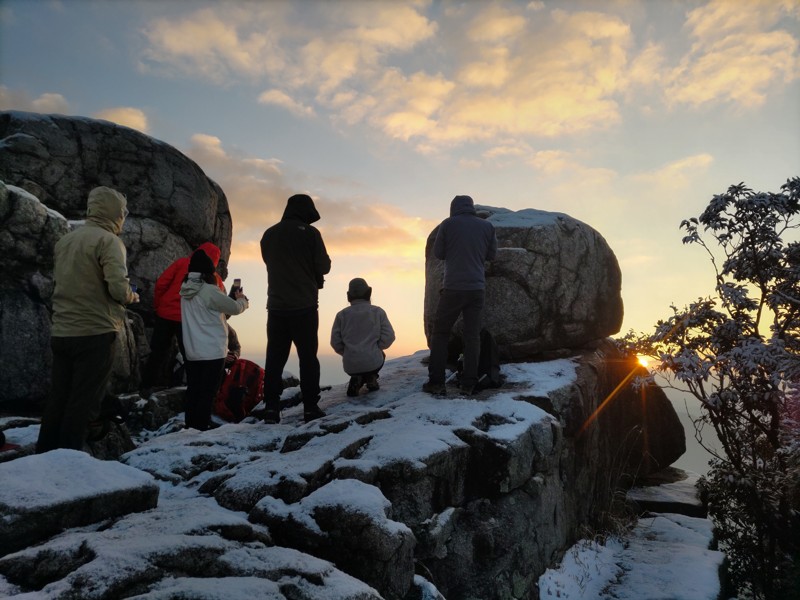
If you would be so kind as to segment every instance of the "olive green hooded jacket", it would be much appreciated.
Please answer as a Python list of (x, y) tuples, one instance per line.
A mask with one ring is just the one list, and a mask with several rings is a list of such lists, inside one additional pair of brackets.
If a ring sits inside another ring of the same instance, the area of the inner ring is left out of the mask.
[(55, 337), (70, 337), (94, 335), (121, 330), (125, 316), (125, 305), (134, 300), (127, 273), (125, 246), (119, 236), (127, 213), (125, 196), (110, 188), (101, 186), (93, 189), (89, 194), (87, 204), (87, 219), (83, 226), (65, 235), (56, 243), (54, 253), (54, 270), (55, 288), (53, 296), (53, 318), (51, 334)]

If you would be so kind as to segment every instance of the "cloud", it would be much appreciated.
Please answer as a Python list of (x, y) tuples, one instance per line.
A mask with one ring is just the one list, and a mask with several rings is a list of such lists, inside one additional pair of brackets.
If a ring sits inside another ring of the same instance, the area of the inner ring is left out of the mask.
[(149, 124), (147, 116), (143, 110), (131, 107), (115, 107), (102, 110), (94, 114), (95, 118), (107, 120), (124, 126), (132, 128), (144, 133), (149, 132)]
[(52, 93), (44, 93), (33, 99), (26, 91), (14, 90), (10, 89), (4, 85), (0, 85), (0, 110), (14, 110), (29, 111), (41, 113), (58, 114), (66, 114), (70, 112), (69, 104), (62, 94)]
[(247, 238), (263, 231), (267, 225), (279, 221), (287, 198), (295, 192), (281, 170), (281, 161), (273, 158), (267, 159), (244, 156), (236, 152), (229, 153), (224, 147), (220, 138), (205, 134), (195, 134), (191, 139), (186, 153), (201, 166), (203, 170), (223, 188), (228, 199), (237, 233), (243, 233)]
[(499, 42), (507, 43), (509, 39), (520, 35), (526, 27), (527, 20), (524, 16), (515, 14), (501, 5), (493, 5), (473, 20), (467, 30), (467, 35), (472, 41), (495, 43)]
[[(619, 107), (613, 98), (630, 43), (630, 29), (618, 17), (597, 13), (546, 12), (539, 6), (478, 5), (480, 10), (445, 11), (442, 23), (433, 22), (423, 12), (426, 4), (372, 3), (317, 3), (298, 7), (287, 4), (248, 5), (248, 11), (203, 9), (181, 18), (153, 20), (144, 31), (149, 45), (144, 62), (230, 84), (238, 77), (258, 77), (271, 84), (259, 101), (281, 105), (300, 115), (323, 112), (348, 124), (365, 123), (381, 130), (387, 137), (414, 143), (421, 151), (431, 152), (460, 143), (508, 135), (554, 136), (604, 128), (619, 121)], [(414, 60), (409, 53), (431, 42), (444, 26), (449, 35), (435, 38), (435, 62)], [(531, 10), (543, 16), (533, 24), (528, 19)]]
[(287, 73), (291, 85), (315, 88), (321, 98), (339, 91), (341, 86), (357, 78), (356, 86), (362, 84), (364, 78), (372, 78), (383, 71), (384, 60), (390, 55), (407, 53), (420, 43), (432, 37), (436, 32), (437, 26), (420, 13), (417, 7), (397, 3), (373, 2), (369, 3), (330, 3), (318, 6), (328, 25), (315, 32), (314, 38), (302, 46), (298, 53), (299, 61), (289, 66)]
[(665, 32), (657, 27), (633, 33), (632, 24), (638, 23), (625, 2), (603, 3), (600, 10), (573, 10), (541, 2), (449, 4), (439, 11), (429, 2), (405, 4), (390, 2), (269, 3), (225, 4), (225, 9), (205, 8), (177, 18), (152, 20), (143, 32), (147, 43), (143, 65), (171, 74), (189, 74), (229, 85), (245, 79), (260, 85), (259, 102), (282, 107), (299, 117), (317, 116), (342, 125), (371, 127), (389, 138), (410, 144), (421, 154), (434, 155), (465, 144), (474, 144), (478, 153), (491, 153), (499, 139), (514, 138), (533, 145), (543, 140), (601, 132), (619, 126), (626, 106), (650, 115), (670, 107), (708, 107), (726, 103), (745, 109), (761, 106), (769, 89), (799, 77), (798, 40), (786, 24), (800, 16), (797, 0), (713, 0), (686, 13), (684, 36), (658, 37)]
[[(170, 74), (175, 73), (200, 77), (219, 83), (230, 83), (232, 74), (239, 74), (251, 77), (277, 72), (282, 68), (284, 59), (280, 46), (280, 27), (271, 26), (268, 13), (254, 5), (251, 11), (237, 5), (228, 3), (222, 11), (204, 8), (176, 19), (162, 18), (151, 20), (142, 32), (148, 43), (143, 53), (141, 65), (143, 69)], [(280, 3), (270, 3), (270, 9), (274, 11), (279, 23), (282, 10)]]
[(142, 32), (148, 45), (143, 54), (143, 67), (206, 78), (219, 83), (231, 83), (241, 76), (250, 77), (266, 76), (293, 89), (311, 85), (323, 93), (331, 92), (351, 78), (373, 70), (388, 52), (406, 52), (435, 33), (437, 27), (412, 6), (395, 3), (316, 3), (311, 9), (304, 3), (293, 7), (290, 3), (226, 4), (224, 11), (205, 7), (181, 18), (152, 20)]
[(429, 137), (431, 130), (437, 127), (436, 116), (447, 100), (454, 87), (453, 83), (439, 75), (433, 76), (418, 72), (408, 77), (397, 70), (388, 70), (381, 79), (375, 84), (373, 94), (364, 106), (362, 112), (369, 115), (367, 120), (391, 137), (407, 141), (412, 138)]
[(791, 0), (777, 1), (771, 0), (747, 1), (714, 0), (688, 13), (685, 28), (694, 42), (691, 50), (672, 71), (668, 76), (665, 92), (669, 104), (699, 107), (729, 103), (744, 109), (757, 108), (765, 102), (767, 94), (773, 87), (790, 82), (800, 77), (800, 43), (796, 34), (779, 27), (784, 16), (797, 20), (800, 16), (799, 4)]
[(568, 170), (577, 170), (581, 168), (578, 163), (571, 154), (565, 151), (557, 150), (543, 150), (535, 153), (529, 160), (529, 164), (543, 175), (555, 175)]
[(307, 117), (316, 115), (313, 109), (298, 102), (281, 90), (273, 89), (263, 92), (258, 98), (259, 103), (273, 105), (281, 107), (298, 116)]
[(657, 169), (636, 174), (630, 177), (633, 181), (654, 186), (662, 190), (687, 187), (700, 175), (706, 173), (714, 161), (713, 156), (706, 153), (702, 153), (673, 161)]
[(279, 159), (244, 156), (235, 151), (227, 151), (219, 137), (203, 134), (195, 134), (185, 152), (199, 164), (206, 174), (220, 184), (227, 197), (234, 224), (233, 252), (238, 260), (261, 262), (259, 242), (264, 230), (280, 220), (288, 197), (296, 193), (310, 193), (322, 218), (316, 225), (322, 232), (330, 255), (362, 257), (380, 256), (400, 258), (421, 256), (428, 235), (437, 223), (405, 213), (400, 209), (382, 203), (373, 197), (349, 196), (342, 198), (318, 194), (299, 186), (294, 182), (306, 179), (302, 174), (285, 173), (282, 168), (283, 163)]
[(482, 154), (484, 158), (491, 159), (499, 159), (511, 157), (519, 157), (530, 156), (531, 152), (531, 148), (527, 144), (515, 141), (502, 141), (498, 144), (489, 148)]

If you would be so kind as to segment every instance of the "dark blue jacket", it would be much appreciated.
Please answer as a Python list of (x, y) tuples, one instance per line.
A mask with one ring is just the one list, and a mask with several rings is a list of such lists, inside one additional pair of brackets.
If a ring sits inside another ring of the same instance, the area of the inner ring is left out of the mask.
[(494, 227), (488, 220), (479, 217), (476, 213), (472, 197), (460, 195), (451, 200), (450, 216), (440, 224), (434, 244), (433, 253), (436, 258), (445, 261), (444, 281), (443, 288), (451, 290), (480, 290), (485, 288), (485, 261), (492, 261), (496, 255), (497, 243)]

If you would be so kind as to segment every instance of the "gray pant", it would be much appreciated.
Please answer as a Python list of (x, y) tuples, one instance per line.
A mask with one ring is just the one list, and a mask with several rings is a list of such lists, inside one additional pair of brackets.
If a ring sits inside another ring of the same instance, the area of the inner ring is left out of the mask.
[(444, 289), (441, 293), (436, 312), (431, 342), (431, 352), (429, 364), (429, 382), (434, 383), (444, 383), (450, 332), (459, 315), (463, 315), (464, 365), (460, 383), (465, 386), (474, 386), (477, 382), (477, 371), (480, 349), (480, 334), (482, 313), (484, 305), (484, 290), (452, 290)]

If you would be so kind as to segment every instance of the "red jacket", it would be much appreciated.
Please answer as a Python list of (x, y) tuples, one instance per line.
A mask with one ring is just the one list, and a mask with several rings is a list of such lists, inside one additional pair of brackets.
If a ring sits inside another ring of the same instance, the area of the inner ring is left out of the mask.
[[(160, 275), (155, 284), (153, 305), (157, 316), (168, 320), (181, 322), (181, 305), (179, 291), (188, 271), (190, 255), (176, 260)], [(199, 246), (211, 259), (215, 267), (217, 267), (221, 252), (219, 248), (212, 243), (208, 242)], [(225, 292), (225, 287), (219, 275), (215, 273), (218, 286)]]

